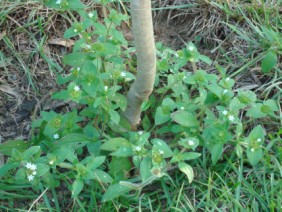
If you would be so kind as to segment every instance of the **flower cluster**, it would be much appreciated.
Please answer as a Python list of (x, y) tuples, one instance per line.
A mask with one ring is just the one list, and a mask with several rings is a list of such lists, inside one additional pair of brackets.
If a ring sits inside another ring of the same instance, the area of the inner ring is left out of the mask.
[(29, 175), (28, 173), (27, 178), (30, 182), (31, 181), (34, 180), (34, 176), (37, 174), (36, 169), (37, 169), (37, 165), (31, 163), (27, 163), (25, 166), (28, 170)]

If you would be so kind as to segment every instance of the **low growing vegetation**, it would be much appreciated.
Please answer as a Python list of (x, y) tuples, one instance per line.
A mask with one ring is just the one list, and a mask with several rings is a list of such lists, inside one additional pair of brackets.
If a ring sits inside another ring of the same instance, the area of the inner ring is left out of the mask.
[[(27, 139), (16, 138), (4, 140), (0, 145), (0, 211), (67, 211), (275, 211), (282, 210), (282, 187), (281, 68), (282, 39), (281, 30), (281, 6), (279, 2), (249, 1), (245, 3), (186, 1), (152, 1), (155, 26), (165, 17), (167, 23), (189, 16), (189, 24), (193, 15), (202, 15), (201, 19), (193, 19), (196, 26), (204, 26), (203, 31), (187, 34), (191, 40), (186, 42), (179, 48), (156, 41), (156, 75), (146, 73), (140, 78), (140, 51), (130, 37), (131, 17), (134, 13), (127, 1), (97, 0), (90, 1), (70, 0), (46, 0), (11, 4), (8, 0), (4, 1), (1, 13), (2, 25), (8, 20), (14, 20), (9, 13), (24, 5), (32, 5), (49, 12), (49, 19), (31, 17), (27, 26), (14, 29), (27, 33), (36, 44), (37, 52), (50, 71), (50, 76), (55, 76), (57, 86), (39, 100), (33, 110), (33, 118)], [(1, 80), (9, 77), (9, 51), (13, 51), (16, 59), (22, 66), (29, 86), (38, 93), (38, 85), (30, 68), (10, 40), (9, 33), (0, 29), (0, 42), (4, 45), (0, 56)], [(141, 103), (141, 114), (139, 123), (130, 121), (126, 112), (134, 99), (126, 95), (139, 79), (137, 87), (154, 75), (153, 93)], [(48, 22), (55, 16), (63, 21), (66, 28), (59, 43), (68, 52), (56, 54), (64, 63), (54, 59), (55, 54), (47, 54), (43, 46), (48, 36), (45, 31)], [(38, 36), (26, 28), (35, 23), (39, 27), (42, 40), (38, 43)], [(60, 106), (39, 109), (49, 97)], [(1, 81), (0, 90), (5, 91)], [(231, 47), (230, 40), (237, 44)], [(138, 33), (133, 34), (136, 42)], [(208, 12), (211, 8), (218, 12)]]

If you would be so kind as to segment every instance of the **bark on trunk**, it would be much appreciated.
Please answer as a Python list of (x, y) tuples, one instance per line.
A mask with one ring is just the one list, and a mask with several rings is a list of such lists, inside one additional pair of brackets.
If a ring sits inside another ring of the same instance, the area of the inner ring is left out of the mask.
[(141, 108), (142, 102), (148, 98), (152, 92), (153, 89), (156, 71), (156, 55), (154, 38), (153, 27), (152, 15), (151, 8), (151, 0), (131, 0), (131, 12), (133, 29), (134, 43), (136, 48), (137, 58), (137, 74), (136, 79), (130, 89), (127, 96), (128, 105), (125, 112), (123, 113), (124, 117), (128, 120), (133, 128), (140, 122)]

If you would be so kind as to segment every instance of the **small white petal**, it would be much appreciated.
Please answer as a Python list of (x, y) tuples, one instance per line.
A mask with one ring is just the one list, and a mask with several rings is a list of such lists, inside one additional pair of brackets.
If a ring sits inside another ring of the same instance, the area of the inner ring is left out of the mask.
[(254, 152), (256, 150), (253, 148), (251, 148), (251, 152)]
[(190, 46), (187, 48), (191, 51), (194, 51), (195, 49), (195, 47), (194, 46)]
[(140, 146), (136, 146), (135, 149), (135, 151), (139, 152), (139, 150), (140, 152), (142, 148)]
[(27, 177), (29, 181), (32, 181), (34, 178), (34, 176), (32, 175), (28, 175)]
[(108, 86), (104, 86), (104, 90), (107, 91), (108, 90)]
[(145, 132), (142, 131), (138, 131), (138, 134), (141, 135)]
[(76, 29), (74, 29), (75, 34), (77, 32), (79, 31)]
[(182, 110), (184, 110), (184, 107), (179, 108)]
[(159, 152), (161, 155), (165, 153), (161, 150), (159, 150)]
[(57, 4), (61, 4), (61, 0), (57, 0), (56, 3)]
[(229, 114), (228, 118), (231, 122), (235, 120), (234, 116), (230, 115)]
[(37, 165), (33, 164), (32, 163), (29, 169), (35, 171), (37, 169)]
[(189, 140), (188, 142), (189, 146), (193, 146), (195, 144), (193, 140)]
[(263, 139), (259, 138), (258, 137), (257, 142), (261, 142), (262, 140)]
[(54, 163), (54, 161), (52, 160), (48, 163), (51, 165), (55, 164)]
[(228, 77), (227, 76), (226, 81), (229, 81), (231, 79)]
[(228, 113), (229, 112), (225, 110), (221, 113), (223, 113), (223, 115), (227, 115)]
[(74, 88), (75, 91), (79, 91), (80, 89), (80, 87), (76, 85)]
[(227, 93), (228, 91), (226, 88), (223, 92), (223, 94)]
[(32, 175), (36, 175), (37, 173), (38, 172), (34, 171), (33, 170)]
[(121, 77), (125, 77), (126, 75), (126, 73), (125, 72), (121, 72)]
[(77, 67), (77, 71), (80, 71), (80, 67)]
[(91, 19), (94, 15), (92, 12), (88, 14), (88, 15)]
[(60, 138), (59, 137), (59, 135), (58, 134), (54, 134), (53, 138), (56, 139)]
[(32, 166), (32, 164), (30, 163), (28, 163), (24, 166), (28, 169), (30, 169)]

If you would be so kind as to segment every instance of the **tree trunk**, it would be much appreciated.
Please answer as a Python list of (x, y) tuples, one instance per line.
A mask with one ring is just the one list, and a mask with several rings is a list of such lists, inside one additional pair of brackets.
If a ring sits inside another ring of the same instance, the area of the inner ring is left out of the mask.
[(152, 92), (153, 89), (156, 71), (156, 55), (154, 38), (153, 27), (152, 15), (151, 8), (151, 0), (131, 0), (131, 12), (133, 29), (134, 43), (136, 48), (137, 58), (137, 74), (136, 79), (130, 89), (127, 95), (127, 100), (128, 104), (126, 109), (123, 115), (130, 123), (134, 129), (140, 121), (141, 109), (142, 102), (148, 98)]

